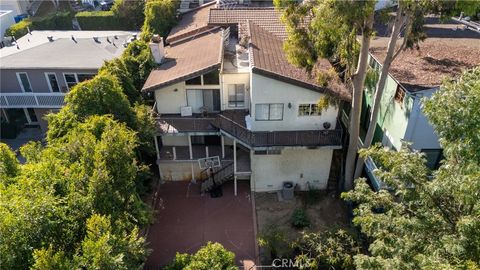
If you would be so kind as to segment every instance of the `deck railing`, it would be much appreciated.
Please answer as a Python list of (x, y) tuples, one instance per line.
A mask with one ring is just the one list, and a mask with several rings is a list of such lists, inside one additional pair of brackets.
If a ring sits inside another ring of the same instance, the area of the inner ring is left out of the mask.
[(64, 105), (64, 101), (65, 93), (0, 93), (0, 107), (5, 108), (23, 108), (27, 106), (33, 108), (60, 108)]
[(289, 131), (274, 131), (270, 132), (260, 131), (251, 131), (230, 119), (220, 114), (215, 120), (215, 125), (220, 129), (250, 146), (255, 147), (286, 146), (330, 146), (341, 145), (342, 130), (337, 123), (337, 129), (331, 130), (311, 130)]

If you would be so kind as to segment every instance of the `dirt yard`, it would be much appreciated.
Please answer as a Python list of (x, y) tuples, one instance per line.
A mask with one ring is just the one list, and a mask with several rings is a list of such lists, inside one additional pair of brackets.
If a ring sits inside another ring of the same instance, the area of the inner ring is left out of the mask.
[[(300, 236), (302, 231), (309, 232), (318, 232), (333, 228), (347, 227), (348, 222), (347, 209), (343, 201), (338, 196), (333, 193), (328, 194), (325, 192), (316, 191), (312, 192), (297, 192), (294, 199), (289, 201), (282, 200), (281, 195), (276, 193), (255, 193), (255, 201), (257, 220), (258, 232), (260, 236), (267, 230), (266, 228), (274, 226), (278, 230), (282, 232), (289, 243), (293, 242)], [(292, 213), (298, 208), (304, 208), (311, 225), (307, 228), (300, 230), (295, 229), (291, 224)], [(268, 263), (269, 258), (265, 249), (260, 248), (260, 258), (262, 262)]]

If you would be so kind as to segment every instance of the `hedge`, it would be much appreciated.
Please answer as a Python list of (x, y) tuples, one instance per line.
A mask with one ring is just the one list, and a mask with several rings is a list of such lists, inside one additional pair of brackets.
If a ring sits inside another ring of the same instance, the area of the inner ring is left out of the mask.
[(82, 30), (131, 30), (126, 24), (123, 20), (119, 19), (112, 11), (86, 11), (84, 12), (78, 12), (75, 16)]
[(13, 36), (17, 39), (27, 34), (28, 32), (28, 26), (31, 31), (36, 30), (73, 30), (72, 21), (73, 17), (72, 13), (67, 11), (65, 12), (57, 12), (41, 18), (25, 19), (17, 23), (10, 26), (5, 32), (5, 36)]
[(42, 18), (36, 18), (32, 19), (32, 23), (33, 29), (38, 30), (72, 30), (73, 28), (72, 22), (73, 14), (68, 11), (63, 12), (58, 12), (54, 13)]
[(25, 19), (21, 21), (12, 25), (5, 31), (5, 35), (6, 37), (13, 36), (17, 39), (23, 36), (28, 33), (28, 28), (29, 26), (32, 31), (32, 23), (29, 19)]

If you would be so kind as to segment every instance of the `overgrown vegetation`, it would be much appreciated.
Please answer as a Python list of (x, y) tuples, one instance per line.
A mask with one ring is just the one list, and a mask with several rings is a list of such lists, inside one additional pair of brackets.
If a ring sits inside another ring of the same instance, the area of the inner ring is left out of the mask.
[(161, 36), (166, 36), (171, 27), (175, 24), (176, 20), (176, 13), (177, 5), (180, 1), (168, 0), (150, 0), (146, 2), (145, 11), (145, 17), (144, 24), (142, 28), (142, 38), (149, 41), (153, 34), (158, 34)]

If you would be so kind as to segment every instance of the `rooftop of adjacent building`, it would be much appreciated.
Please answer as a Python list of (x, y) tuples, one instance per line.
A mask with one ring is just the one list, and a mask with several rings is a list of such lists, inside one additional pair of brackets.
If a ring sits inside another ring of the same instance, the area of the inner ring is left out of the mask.
[[(441, 21), (439, 17), (430, 16), (425, 19), (424, 29), (427, 37), (424, 41), (419, 43), (418, 49), (408, 49), (400, 53), (391, 66), (389, 73), (403, 86), (411, 92), (438, 87), (442, 82), (445, 77), (456, 77), (464, 70), (480, 65), (480, 36), (480, 32), (470, 28), (465, 25), (460, 21), (454, 20)], [(378, 24), (377, 27), (377, 36), (372, 40), (370, 51), (373, 56), (382, 64), (385, 57), (391, 29), (385, 25)], [(399, 45), (403, 40), (398, 40)]]
[(13, 41), (11, 45), (0, 49), (0, 69), (7, 69), (27, 68), (31, 69), (52, 68), (79, 69), (87, 69), (100, 68), (105, 61), (113, 59), (121, 55), (125, 48), (127, 43), (131, 41), (137, 33), (126, 31), (32, 31), (19, 39)]

